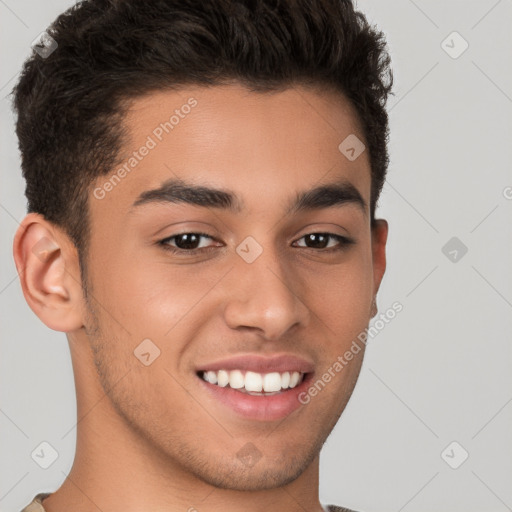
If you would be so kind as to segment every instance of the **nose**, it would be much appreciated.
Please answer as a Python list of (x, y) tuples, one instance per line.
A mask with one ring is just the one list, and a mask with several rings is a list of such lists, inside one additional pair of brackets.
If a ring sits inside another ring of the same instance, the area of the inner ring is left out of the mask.
[(295, 326), (306, 326), (309, 322), (311, 313), (299, 289), (300, 280), (293, 276), (293, 271), (292, 267), (279, 260), (275, 253), (267, 249), (251, 264), (238, 257), (227, 285), (227, 297), (224, 310), (225, 323), (232, 329), (250, 328), (260, 331), (261, 336), (268, 340), (279, 340), (284, 334)]

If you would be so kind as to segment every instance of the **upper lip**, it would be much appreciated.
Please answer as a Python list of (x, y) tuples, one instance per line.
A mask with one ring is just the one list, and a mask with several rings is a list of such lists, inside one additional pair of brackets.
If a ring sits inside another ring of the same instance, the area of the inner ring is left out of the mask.
[(207, 371), (234, 370), (250, 371), (258, 373), (266, 373), (277, 372), (281, 373), (289, 371), (297, 371), (303, 373), (309, 373), (313, 371), (314, 365), (309, 361), (296, 355), (288, 354), (282, 354), (273, 356), (251, 355), (241, 355), (224, 359), (209, 363), (204, 364), (196, 368), (197, 372)]

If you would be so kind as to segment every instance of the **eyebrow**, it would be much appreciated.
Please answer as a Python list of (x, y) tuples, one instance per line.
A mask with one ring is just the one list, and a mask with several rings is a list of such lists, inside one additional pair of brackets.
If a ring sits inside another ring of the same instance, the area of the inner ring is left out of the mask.
[[(241, 212), (244, 207), (243, 203), (234, 192), (228, 190), (213, 188), (202, 185), (197, 185), (176, 179), (166, 180), (159, 188), (142, 192), (134, 202), (130, 211), (139, 206), (149, 204), (183, 203), (208, 208), (224, 209), (237, 213)], [(286, 215), (311, 210), (317, 210), (332, 207), (337, 207), (352, 204), (358, 206), (366, 216), (367, 212), (367, 204), (355, 186), (346, 180), (340, 182), (325, 184), (312, 189), (300, 192), (292, 199), (286, 210)]]

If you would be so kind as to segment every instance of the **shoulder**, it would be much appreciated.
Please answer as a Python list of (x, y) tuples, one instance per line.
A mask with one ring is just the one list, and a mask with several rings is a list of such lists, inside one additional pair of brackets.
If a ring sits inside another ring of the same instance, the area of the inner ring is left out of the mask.
[(42, 500), (43, 500), (51, 494), (47, 493), (43, 492), (45, 493), (40, 493), (35, 496), (31, 503), (30, 503), (25, 507), (20, 511), (22, 512), (45, 512), (45, 510), (42, 504)]

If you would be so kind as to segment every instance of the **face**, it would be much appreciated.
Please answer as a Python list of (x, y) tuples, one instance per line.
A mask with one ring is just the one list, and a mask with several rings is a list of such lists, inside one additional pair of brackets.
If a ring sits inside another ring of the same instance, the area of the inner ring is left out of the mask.
[[(245, 490), (265, 489), (284, 485), (301, 475), (314, 461), (350, 397), (360, 369), (364, 350), (360, 350), (342, 370), (333, 372), (333, 366), (369, 324), (373, 300), (384, 271), (385, 225), (371, 229), (369, 211), (371, 178), (368, 151), (351, 160), (337, 148), (351, 133), (364, 141), (355, 113), (345, 99), (338, 94), (301, 88), (272, 93), (253, 93), (238, 85), (155, 93), (133, 102), (125, 121), (131, 137), (114, 172), (95, 181), (90, 198), (91, 234), (88, 256), (89, 313), (83, 341), (91, 345), (102, 386), (114, 410), (139, 438), (157, 448), (168, 463), (218, 487)], [(313, 397), (308, 391), (320, 378), (325, 384)]]

